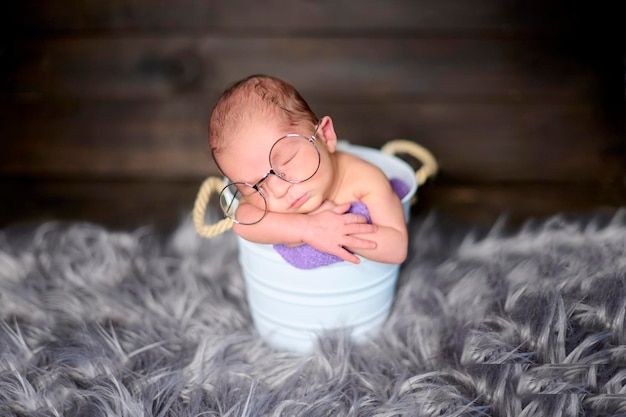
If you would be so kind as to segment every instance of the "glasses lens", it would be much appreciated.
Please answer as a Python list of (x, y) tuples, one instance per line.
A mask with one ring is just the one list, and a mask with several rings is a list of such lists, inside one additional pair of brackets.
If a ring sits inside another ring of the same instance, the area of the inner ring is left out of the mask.
[(302, 182), (308, 180), (317, 172), (320, 162), (320, 155), (315, 145), (303, 136), (288, 136), (282, 138), (275, 143), (270, 153), (270, 163), (272, 168), (281, 178), (290, 182)]
[[(258, 223), (265, 215), (267, 208), (266, 200), (258, 191), (244, 183), (231, 183), (224, 188), (220, 194), (220, 205), (225, 215), (234, 221), (241, 224), (248, 225)], [(240, 200), (250, 204), (255, 207), (250, 207), (244, 210), (238, 210)]]

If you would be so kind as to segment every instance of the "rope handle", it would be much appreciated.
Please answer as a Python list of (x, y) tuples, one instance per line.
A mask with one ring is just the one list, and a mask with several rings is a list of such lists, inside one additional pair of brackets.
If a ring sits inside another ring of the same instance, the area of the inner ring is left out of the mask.
[(205, 215), (207, 206), (213, 193), (219, 193), (224, 186), (222, 178), (216, 177), (208, 177), (202, 184), (195, 201), (193, 213), (193, 220), (196, 231), (198, 234), (206, 238), (211, 238), (220, 234), (230, 229), (233, 225), (233, 221), (227, 217), (213, 224), (209, 225), (205, 224)]
[(423, 185), (428, 179), (435, 176), (438, 170), (438, 164), (432, 153), (425, 148), (412, 141), (403, 139), (396, 139), (385, 144), (381, 149), (382, 152), (391, 155), (401, 154), (402, 153), (410, 155), (417, 159), (423, 165), (415, 172), (416, 179), (419, 186)]

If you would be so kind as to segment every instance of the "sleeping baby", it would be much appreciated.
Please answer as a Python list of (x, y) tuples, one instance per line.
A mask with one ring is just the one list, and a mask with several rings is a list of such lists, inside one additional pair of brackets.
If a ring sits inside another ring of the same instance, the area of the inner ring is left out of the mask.
[(274, 244), (276, 249), (287, 261), (300, 268), (309, 268), (339, 261), (360, 262), (358, 255), (377, 262), (398, 264), (406, 260), (408, 236), (401, 196), (406, 191), (403, 184), (389, 180), (379, 168), (356, 156), (337, 150), (337, 138), (331, 117), (326, 116), (318, 119), (306, 102), (292, 85), (277, 78), (263, 75), (253, 75), (236, 83), (223, 93), (211, 112), (209, 127), (209, 142), (214, 160), (222, 173), (231, 181), (220, 193), (220, 203), (225, 215), (232, 219), (234, 232), (246, 240), (266, 244)]

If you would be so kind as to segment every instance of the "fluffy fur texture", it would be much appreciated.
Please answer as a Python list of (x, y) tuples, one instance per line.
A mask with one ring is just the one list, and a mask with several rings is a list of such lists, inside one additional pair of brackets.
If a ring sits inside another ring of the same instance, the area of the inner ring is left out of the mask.
[(163, 237), (147, 229), (119, 233), (88, 224), (42, 224), (33, 229), (6, 228), (0, 235), (0, 416), (380, 416), (626, 416), (626, 212), (609, 219), (569, 219), (557, 217), (508, 234), (496, 227), (486, 234), (447, 224), (432, 216), (412, 221), (410, 256), (401, 273), (393, 313), (379, 337), (357, 347), (339, 333), (324, 335), (312, 355), (302, 356), (272, 351), (256, 336), (248, 314), (233, 234), (229, 233), (208, 241), (197, 236), (190, 222), (183, 222), (173, 234)]

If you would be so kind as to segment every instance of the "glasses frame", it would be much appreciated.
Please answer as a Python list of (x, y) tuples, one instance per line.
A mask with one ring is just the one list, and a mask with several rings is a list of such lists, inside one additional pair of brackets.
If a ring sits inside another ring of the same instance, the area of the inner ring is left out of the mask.
[[(258, 223), (263, 220), (267, 213), (267, 200), (260, 186), (270, 175), (274, 175), (280, 179), (291, 184), (297, 184), (305, 182), (315, 176), (319, 170), (321, 163), (321, 155), (319, 149), (316, 144), (316, 135), (321, 122), (321, 119), (316, 125), (313, 134), (309, 137), (299, 134), (287, 134), (276, 140), (270, 149), (268, 157), (270, 169), (262, 178), (253, 184), (245, 182), (236, 182), (228, 183), (221, 191), (219, 197), (220, 203), (225, 192), (232, 186), (242, 185), (253, 189), (260, 194), (264, 202), (264, 212), (260, 219), (254, 222), (248, 223), (241, 222), (232, 217), (227, 214), (227, 210), (219, 203), (225, 216), (229, 218), (235, 223), (243, 225), (253, 225)], [(276, 146), (281, 140), (292, 137), (299, 138), (306, 140), (313, 145), (317, 153), (318, 160), (316, 169), (314, 171), (310, 176), (302, 180), (290, 180), (285, 178), (284, 173), (277, 173), (272, 166), (272, 152)], [(238, 199), (233, 196), (233, 202)]]

